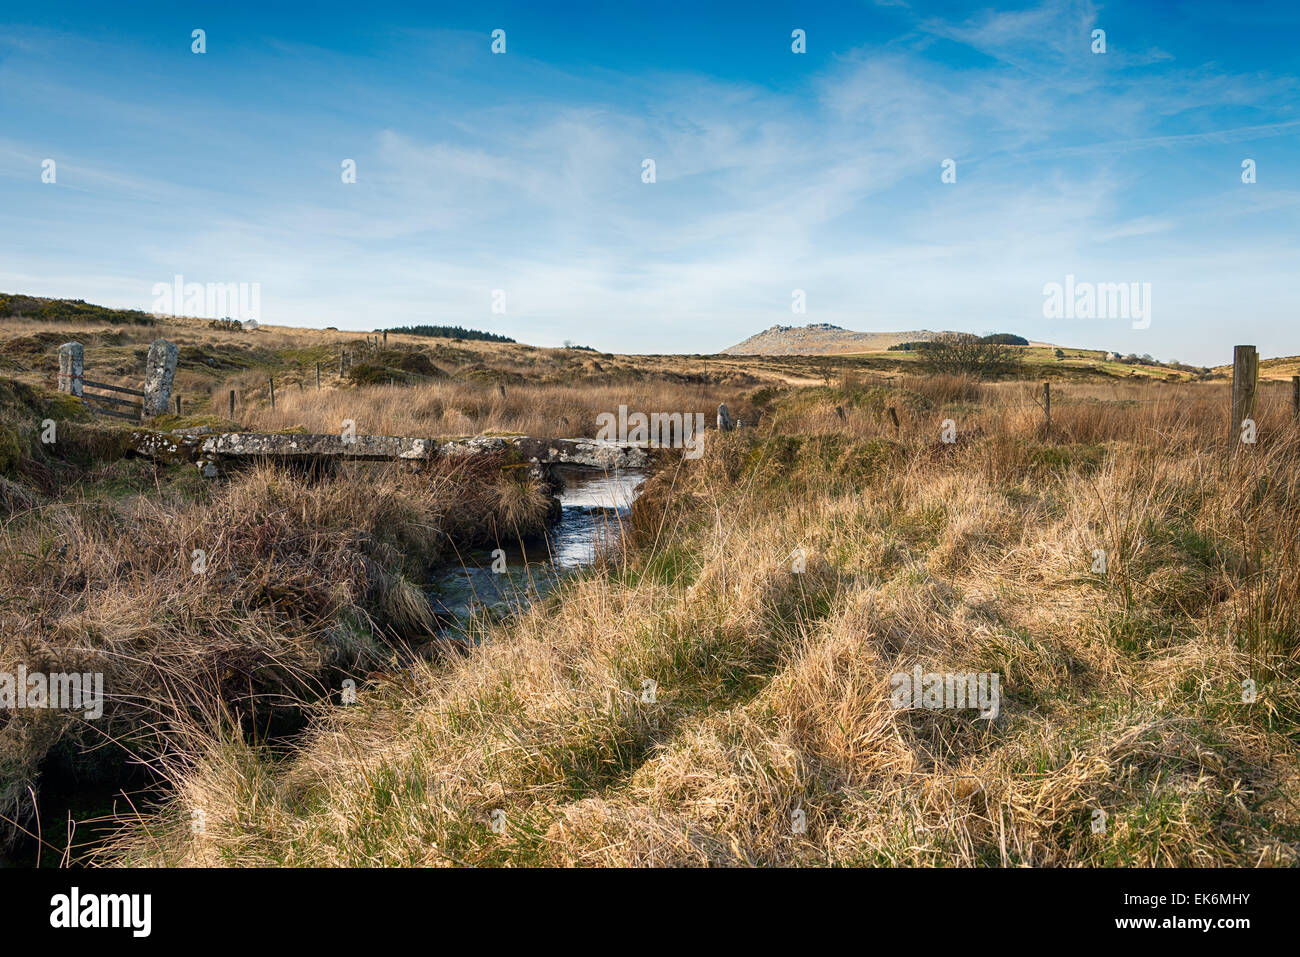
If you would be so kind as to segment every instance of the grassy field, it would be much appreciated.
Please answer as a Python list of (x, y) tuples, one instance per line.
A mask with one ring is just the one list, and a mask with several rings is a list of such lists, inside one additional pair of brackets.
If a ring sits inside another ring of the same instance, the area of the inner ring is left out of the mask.
[[(50, 711), (0, 716), (0, 814), (35, 834), (33, 798), (54, 771), (110, 780), (134, 761), (149, 766), (151, 789), (119, 807), (113, 839), (92, 849), (95, 863), (195, 865), (1294, 865), (1300, 845), (1300, 556), (1300, 447), (1287, 384), (1262, 384), (1258, 442), (1229, 460), (1226, 383), (1175, 381), (1079, 363), (1053, 387), (1052, 430), (1046, 430), (1035, 382), (912, 376), (897, 354), (841, 359), (616, 356), (506, 344), (411, 339), (355, 361), (376, 370), (315, 384), (314, 364), (361, 345), (361, 334), (279, 329), (221, 333), (195, 322), (98, 328), (20, 319), (0, 325), (0, 397), (7, 431), (0, 433), (0, 669), (104, 670), (111, 698), (102, 723)], [(416, 473), (358, 464), (324, 476), (260, 467), (208, 484), (187, 467), (121, 457), (118, 430), (47, 390), (54, 348), (73, 335), (86, 344), (87, 372), (130, 385), (154, 336), (181, 344), (180, 391), (195, 400), (179, 423), (223, 422), (226, 390), (238, 388), (240, 426), (333, 431), (348, 417), (364, 432), (592, 434), (598, 411), (712, 409), (725, 400), (748, 428), (709, 435), (703, 458), (665, 466), (650, 478), (618, 547), (518, 617), (482, 625), (480, 642), (453, 650), (437, 639), (421, 581), (468, 544), (529, 535), (545, 520), (549, 500), (534, 479), (488, 462)], [(998, 674), (999, 714), (891, 707), (891, 675), (923, 671)], [(61, 820), (38, 826), (56, 857), (67, 842)], [(61, 441), (46, 448), (35, 437), (44, 417), (60, 422)], [(359, 684), (356, 704), (339, 703), (347, 677)], [(258, 389), (276, 375), (276, 410)], [(193, 549), (206, 551), (207, 573), (192, 572)]]

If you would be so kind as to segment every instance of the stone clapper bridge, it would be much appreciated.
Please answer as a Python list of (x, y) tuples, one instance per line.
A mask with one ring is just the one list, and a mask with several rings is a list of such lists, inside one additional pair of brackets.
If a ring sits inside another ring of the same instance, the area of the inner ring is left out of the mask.
[[(132, 448), (139, 455), (166, 461), (194, 461), (205, 478), (216, 478), (226, 461), (269, 459), (306, 463), (319, 463), (344, 460), (409, 462), (414, 465), (441, 457), (483, 454), (502, 454), (509, 464), (529, 465), (543, 473), (548, 466), (567, 465), (610, 471), (645, 468), (657, 451), (669, 452), (669, 447), (650, 441), (615, 441), (587, 438), (545, 438), (505, 435), (447, 439), (353, 434), (255, 433), (250, 432), (210, 433), (206, 429), (169, 432), (140, 429), (132, 433)], [(734, 425), (724, 406), (719, 409), (719, 426), (726, 430)]]
[(517, 436), (482, 436), (444, 440), (425, 438), (374, 435), (226, 433), (194, 437), (199, 439), (196, 460), (202, 473), (208, 477), (215, 477), (217, 463), (224, 459), (255, 458), (316, 461), (336, 459), (370, 461), (399, 461), (413, 464), (442, 457), (484, 454), (501, 454), (510, 462), (541, 467), (566, 464), (613, 471), (646, 467), (650, 460), (650, 443), (620, 443), (589, 439), (560, 439)]

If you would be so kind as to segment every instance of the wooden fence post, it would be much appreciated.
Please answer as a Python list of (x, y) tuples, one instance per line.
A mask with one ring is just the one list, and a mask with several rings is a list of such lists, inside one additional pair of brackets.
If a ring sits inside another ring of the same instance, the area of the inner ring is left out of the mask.
[(272, 410), (275, 410), (275, 389), (273, 377), (269, 377), (269, 382), (270, 404)]
[(1256, 409), (1258, 370), (1258, 356), (1256, 348), (1251, 345), (1236, 345), (1234, 349), (1233, 372), (1231, 402), (1231, 429), (1228, 447), (1232, 453), (1239, 449), (1244, 435), (1248, 434), (1253, 442), (1255, 429), (1245, 429), (1244, 422), (1254, 417)]
[(1292, 396), (1293, 418), (1300, 422), (1300, 375), (1292, 376)]
[(320, 370), (320, 364), (318, 361), (316, 364), (316, 388), (319, 392), (320, 388), (321, 379)]
[(234, 389), (229, 391), (229, 418), (233, 421), (235, 410), (235, 398), (236, 394)]
[(1051, 404), (1050, 383), (1046, 381), (1043, 383), (1044, 397), (1044, 408), (1046, 419), (1046, 429), (1050, 434), (1051, 426)]
[(182, 400), (179, 394), (175, 396), (175, 403), (176, 415), (179, 416), (182, 414)]

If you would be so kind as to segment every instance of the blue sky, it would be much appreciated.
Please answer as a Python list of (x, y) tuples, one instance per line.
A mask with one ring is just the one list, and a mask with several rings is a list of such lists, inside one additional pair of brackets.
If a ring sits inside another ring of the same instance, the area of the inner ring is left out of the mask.
[[(361, 329), (421, 322), (462, 324), (549, 346), (566, 339), (615, 352), (712, 352), (770, 325), (828, 322), (859, 330), (950, 329), (1017, 332), (1032, 338), (1215, 365), (1229, 360), (1233, 343), (1254, 342), (1265, 356), (1300, 353), (1297, 290), (1300, 262), (1300, 7), (1280, 5), (1035, 3), (994, 7), (909, 3), (418, 4), (15, 4), (0, 7), (0, 289), (149, 309), (155, 282), (260, 282), (262, 322)], [(1075, 281), (1151, 283), (1150, 328), (1119, 319), (1044, 319), (1043, 284)], [(807, 54), (791, 53), (792, 29), (806, 30)], [(207, 53), (191, 53), (192, 29), (206, 30)], [(1106, 30), (1106, 53), (1091, 53), (1091, 30)], [(507, 53), (492, 54), (490, 33), (506, 30)], [(57, 161), (57, 183), (41, 183), (41, 162)], [(807, 313), (791, 314), (792, 290), (805, 290)], [(356, 160), (357, 183), (341, 182), (342, 160)], [(1256, 160), (1257, 183), (1241, 183), (1244, 158)], [(956, 160), (957, 182), (941, 183), (941, 163)], [(656, 161), (656, 183), (642, 183), (643, 159)], [(493, 289), (505, 290), (505, 314), (491, 311)]]

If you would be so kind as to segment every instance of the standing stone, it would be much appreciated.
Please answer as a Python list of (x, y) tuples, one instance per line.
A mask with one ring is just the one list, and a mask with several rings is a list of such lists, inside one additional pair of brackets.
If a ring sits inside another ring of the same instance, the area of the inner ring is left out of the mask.
[(145, 395), (143, 411), (146, 417), (167, 413), (178, 356), (177, 346), (160, 338), (151, 344), (148, 354), (144, 386)]
[(59, 347), (59, 367), (58, 390), (75, 396), (83, 396), (84, 349), (81, 343), (75, 342), (68, 342)]
[(730, 431), (734, 425), (732, 418), (725, 404), (720, 404), (718, 408), (717, 417), (717, 426), (720, 431)]

